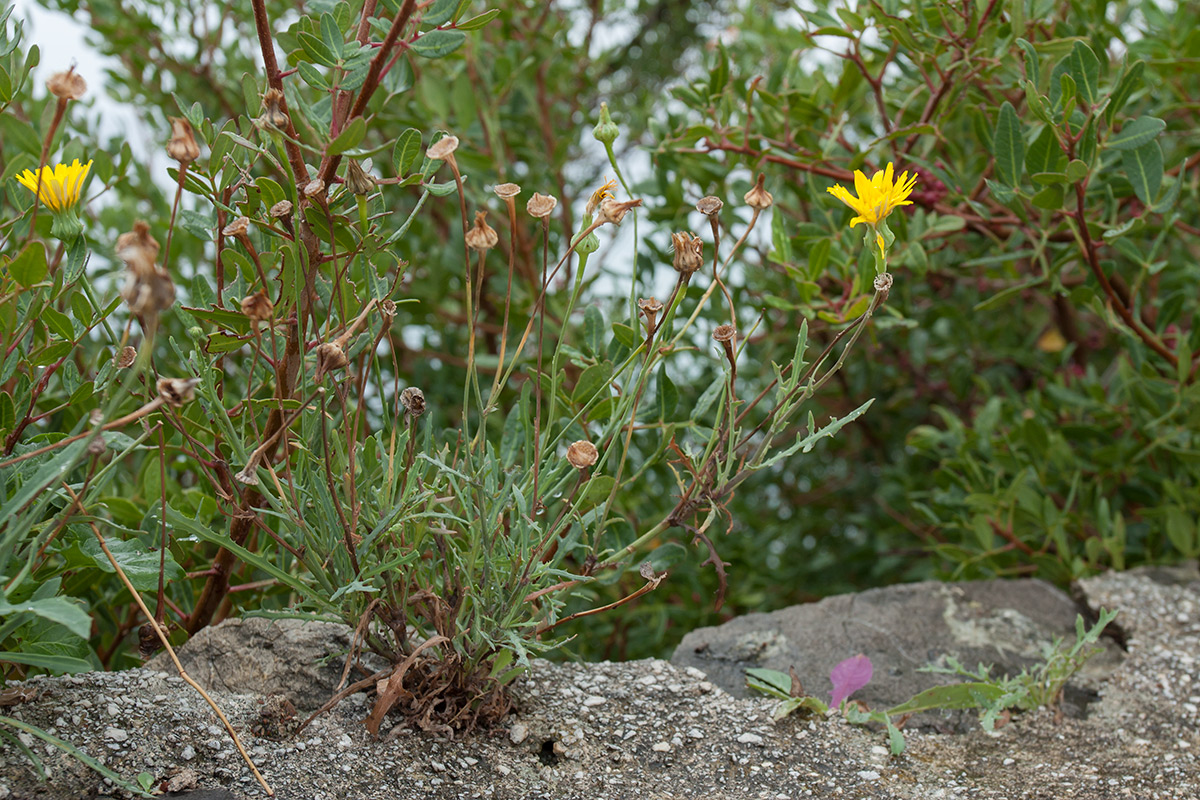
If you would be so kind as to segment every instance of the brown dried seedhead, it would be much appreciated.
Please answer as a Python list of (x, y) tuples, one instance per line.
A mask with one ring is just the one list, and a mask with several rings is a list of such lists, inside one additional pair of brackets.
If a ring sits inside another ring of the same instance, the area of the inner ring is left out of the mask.
[(466, 243), (468, 247), (479, 252), (485, 252), (495, 247), (498, 242), (498, 233), (488, 225), (485, 219), (487, 211), (477, 211), (474, 224), (466, 233)]
[(507, 201), (519, 195), (522, 187), (512, 182), (495, 185), (493, 189), (494, 193), (499, 197)]
[(47, 90), (61, 101), (78, 100), (84, 96), (87, 90), (87, 84), (83, 77), (74, 71), (76, 67), (72, 66), (66, 71), (53, 74), (46, 82)]
[(773, 203), (773, 196), (765, 190), (765, 174), (759, 173), (757, 177), (757, 181), (754, 187), (744, 195), (744, 200), (747, 205), (755, 209), (760, 211), (770, 207)]
[(673, 268), (682, 275), (690, 276), (700, 269), (704, 265), (703, 250), (703, 242), (696, 234), (685, 232), (672, 233), (672, 243), (674, 251)]
[(717, 214), (723, 207), (723, 201), (715, 196), (705, 196), (696, 204), (696, 209), (707, 216), (711, 217)]
[(273, 303), (261, 289), (260, 291), (243, 298), (240, 305), (242, 313), (251, 320), (260, 321), (267, 321), (273, 318)]
[(646, 319), (647, 332), (651, 334), (655, 333), (657, 316), (662, 311), (663, 307), (662, 303), (653, 297), (648, 298), (640, 298), (637, 302), (639, 310)]
[(572, 443), (567, 449), (566, 458), (570, 465), (578, 470), (584, 470), (597, 463), (599, 454), (595, 445), (585, 440), (579, 440)]
[(130, 346), (124, 346), (121, 350), (114, 358), (114, 364), (119, 369), (127, 368), (133, 364), (137, 356), (137, 348)]
[(157, 381), (156, 386), (160, 398), (170, 407), (179, 408), (195, 399), (194, 387), (200, 382), (198, 378), (181, 379), (177, 378), (162, 378)]
[(427, 157), (431, 159), (444, 161), (451, 160), (454, 153), (459, 145), (459, 140), (456, 136), (448, 135), (443, 137), (429, 147), (426, 152)]
[(527, 203), (526, 209), (529, 214), (536, 218), (543, 219), (549, 216), (554, 210), (558, 202), (556, 197), (535, 192)]
[(414, 418), (421, 416), (425, 413), (427, 407), (425, 398), (422, 391), (418, 388), (414, 387), (408, 387), (400, 393), (400, 402), (407, 414)]
[(363, 196), (370, 194), (373, 190), (376, 184), (374, 177), (368, 174), (357, 161), (348, 158), (347, 163), (346, 185), (354, 195)]
[(617, 201), (610, 197), (603, 200), (600, 204), (596, 219), (601, 223), (610, 223), (618, 227), (629, 210), (642, 205), (642, 198), (628, 201)]
[(256, 121), (259, 126), (273, 128), (283, 131), (288, 129), (290, 122), (289, 116), (285, 110), (286, 103), (283, 93), (275, 89), (268, 89), (263, 96), (262, 114)]
[(343, 368), (348, 364), (348, 358), (338, 342), (325, 342), (316, 347), (317, 365), (314, 381), (320, 382), (327, 373)]
[(174, 285), (169, 275), (155, 264), (160, 246), (150, 234), (148, 224), (143, 221), (136, 221), (132, 230), (119, 236), (116, 245), (116, 254), (126, 263), (126, 281), (120, 293), (133, 313), (140, 315), (155, 315), (173, 305), (176, 295)]
[(201, 153), (191, 125), (185, 118), (169, 117), (172, 127), (172, 135), (167, 147), (168, 156), (182, 165), (189, 164), (197, 159)]

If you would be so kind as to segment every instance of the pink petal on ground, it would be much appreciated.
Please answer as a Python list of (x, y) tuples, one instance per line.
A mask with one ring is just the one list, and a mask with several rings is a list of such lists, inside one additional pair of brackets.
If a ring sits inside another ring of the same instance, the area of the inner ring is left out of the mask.
[(873, 674), (873, 667), (870, 660), (863, 653), (843, 661), (833, 668), (830, 677), (833, 685), (831, 707), (837, 707), (852, 694), (869, 683)]

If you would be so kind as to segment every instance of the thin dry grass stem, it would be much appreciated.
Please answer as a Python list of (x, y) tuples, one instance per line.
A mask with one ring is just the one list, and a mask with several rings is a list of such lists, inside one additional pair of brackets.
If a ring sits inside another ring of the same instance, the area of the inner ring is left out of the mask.
[[(275, 793), (259, 771), (242, 744), (233, 727), (222, 711), (203, 688), (187, 674), (172, 647), (165, 632), (145, 604), (120, 565), (109, 549), (103, 536), (95, 522), (88, 520), (88, 524), (96, 537), (103, 552), (156, 634), (169, 655), (181, 678), (198, 692), (208, 704), (224, 725), (239, 753), (269, 797), (274, 797)], [(80, 499), (67, 482), (61, 484), (83, 514), (84, 508)]]
[(665, 572), (660, 575), (647, 577), (644, 572), (642, 576), (647, 578), (647, 583), (627, 596), (606, 605), (574, 613), (560, 619), (552, 623), (544, 623), (537, 628), (537, 634), (542, 634), (572, 620), (609, 611), (633, 601), (654, 590), (668, 576)]
[(162, 267), (164, 271), (168, 270), (173, 233), (175, 227), (178, 210), (189, 164), (180, 162), (179, 167), (178, 179), (175, 196), (173, 201), (172, 208), (162, 262)]
[[(514, 195), (503, 197), (507, 207), (510, 226), (510, 241), (505, 302), (499, 345), (499, 364), (503, 365), (505, 359), (510, 317), (513, 277), (515, 269), (515, 261), (518, 233)], [(488, 397), (494, 397), (500, 388), (499, 381), (501, 372), (498, 368)]]
[[(540, 436), (540, 426), (542, 410), (542, 395), (541, 382), (543, 370), (545, 303), (539, 303), (538, 310), (539, 326), (537, 356), (537, 376), (534, 387), (535, 395), (533, 493), (533, 509), (535, 516), (541, 514), (544, 508), (540, 500), (540, 467), (541, 459)], [(548, 237), (549, 225), (549, 218), (542, 218), (543, 237), (541, 283), (539, 295), (543, 297), (547, 289), (547, 274), (549, 241)]]

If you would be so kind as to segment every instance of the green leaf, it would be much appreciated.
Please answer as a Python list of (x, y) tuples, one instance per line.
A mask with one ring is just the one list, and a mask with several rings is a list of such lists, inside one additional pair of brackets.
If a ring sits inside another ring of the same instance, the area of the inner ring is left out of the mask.
[(1036, 88), (1040, 84), (1040, 59), (1035, 49), (1031, 43), (1021, 37), (1015, 40), (1025, 53), (1024, 64), (1026, 75)]
[[(146, 549), (142, 543), (134, 539), (126, 540), (108, 538), (105, 542), (109, 550), (137, 591), (152, 591), (157, 589), (159, 576), (160, 554), (157, 548)], [(81, 544), (80, 549), (104, 572), (115, 574), (116, 571), (94, 538), (89, 538)], [(165, 555), (165, 579), (168, 584), (183, 579), (184, 573), (169, 551)], [(157, 483), (157, 469), (154, 478)]]
[(88, 661), (75, 657), (58, 654), (15, 651), (0, 651), (0, 661), (23, 664), (48, 670), (54, 673), (75, 673), (92, 671), (95, 667)]
[(459, 0), (434, 0), (424, 15), (421, 22), (422, 27), (435, 28), (451, 20), (459, 5)]
[(301, 61), (297, 63), (297, 70), (304, 81), (312, 88), (322, 91), (330, 91), (331, 85), (321, 71), (307, 61)]
[(631, 348), (637, 346), (638, 342), (637, 333), (629, 326), (622, 323), (618, 323), (614, 322), (612, 326), (613, 335), (618, 342), (626, 347)]
[(679, 398), (679, 391), (669, 376), (665, 364), (660, 368), (657, 378), (657, 394), (659, 419), (665, 421), (670, 420), (678, 404)]
[(1044, 125), (1036, 138), (1026, 151), (1025, 160), (1025, 167), (1027, 172), (1031, 177), (1042, 173), (1056, 172), (1064, 156), (1053, 129), (1050, 125)]
[(322, 13), (320, 19), (321, 40), (338, 61), (344, 57), (345, 47), (345, 36), (331, 13)]
[(336, 155), (358, 146), (364, 139), (366, 132), (366, 121), (361, 117), (355, 117), (351, 122), (347, 124), (335, 139), (328, 145), (327, 152)]
[(1111, 135), (1107, 141), (1107, 146), (1113, 149), (1122, 150), (1135, 149), (1155, 139), (1166, 127), (1166, 123), (1161, 119), (1147, 116), (1138, 118), (1125, 124), (1120, 131)]
[(1110, 96), (1108, 104), (1105, 110), (1105, 118), (1110, 127), (1116, 114), (1122, 109), (1132, 95), (1142, 84), (1142, 78), (1146, 64), (1139, 60), (1132, 64), (1128, 65)]
[(1024, 164), (1024, 155), (1025, 149), (1021, 126), (1012, 103), (1005, 101), (1001, 107), (995, 132), (994, 151), (997, 177), (1009, 186), (1015, 187), (1019, 186), (1022, 168)]
[(414, 128), (408, 128), (397, 139), (393, 149), (393, 165), (398, 178), (410, 174), (421, 153), (422, 139), (420, 131)]
[(1046, 187), (1039, 191), (1031, 198), (1031, 202), (1035, 207), (1051, 211), (1063, 208), (1064, 192), (1062, 185), (1055, 184)]
[(1160, 188), (1163, 176), (1163, 158), (1161, 149), (1156, 141), (1151, 142), (1135, 149), (1123, 151), (1122, 162), (1126, 175), (1130, 181), (1139, 200), (1147, 206), (1154, 202)]
[(62, 313), (51, 307), (45, 307), (41, 313), (41, 318), (52, 332), (57, 336), (67, 341), (74, 341), (75, 337), (75, 331), (69, 317)]
[(598, 357), (604, 353), (605, 323), (603, 314), (597, 306), (591, 305), (586, 308), (584, 323), (585, 342), (588, 350), (591, 354)]
[(1100, 63), (1095, 54), (1087, 45), (1080, 41), (1076, 41), (1073, 46), (1072, 52), (1067, 59), (1067, 69), (1074, 80), (1079, 98), (1091, 106), (1096, 105), (1100, 97), (1099, 90), (1099, 83)]
[(605, 390), (611, 380), (614, 368), (611, 362), (605, 361), (588, 367), (580, 376), (572, 393), (572, 400), (580, 405), (585, 404), (594, 398), (597, 393)]
[(1169, 539), (1174, 547), (1186, 558), (1194, 558), (1200, 551), (1197, 545), (1195, 517), (1177, 506), (1167, 509), (1166, 530)]
[(329, 68), (338, 67), (337, 59), (321, 39), (310, 33), (302, 31), (297, 34), (297, 40), (300, 44), (302, 49), (310, 60)]
[[(10, 604), (0, 597), (0, 617), (21, 613), (30, 613), (61, 625), (79, 637), (85, 639), (90, 636), (91, 626), (91, 618), (83, 609), (65, 597), (51, 597), (15, 604)], [(0, 659), (8, 654), (0, 653)], [(91, 669), (85, 665), (84, 669)]]
[(40, 242), (34, 242), (29, 245), (9, 264), (8, 269), (10, 276), (20, 284), (27, 288), (42, 281), (48, 275), (48, 267), (44, 245)]
[(457, 23), (454, 27), (460, 31), (474, 30), (482, 27), (500, 14), (500, 9), (491, 9), (470, 19)]
[(466, 34), (458, 31), (444, 30), (435, 30), (423, 35), (411, 45), (410, 49), (417, 54), (426, 58), (435, 59), (447, 56), (462, 46), (466, 39)]

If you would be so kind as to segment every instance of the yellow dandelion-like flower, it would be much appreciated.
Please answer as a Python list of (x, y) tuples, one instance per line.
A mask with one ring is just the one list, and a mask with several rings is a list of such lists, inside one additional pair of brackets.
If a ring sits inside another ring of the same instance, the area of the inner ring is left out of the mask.
[(851, 228), (863, 222), (873, 227), (877, 225), (898, 207), (912, 204), (907, 198), (914, 187), (917, 177), (915, 173), (910, 177), (907, 172), (902, 173), (897, 181), (893, 177), (893, 164), (889, 162), (885, 170), (877, 171), (870, 180), (860, 170), (854, 172), (856, 196), (840, 185), (835, 185), (827, 190), (831, 194), (859, 214), (850, 221)]
[(593, 215), (596, 210), (605, 199), (615, 198), (611, 190), (617, 186), (617, 180), (607, 180), (604, 184), (593, 193), (586, 207), (585, 212), (588, 216)]
[(57, 212), (72, 208), (78, 203), (83, 185), (93, 162), (90, 160), (82, 166), (77, 158), (71, 165), (59, 164), (52, 169), (48, 166), (43, 167), (40, 185), (36, 173), (27, 169), (16, 178), (24, 186), (37, 194), (42, 202), (52, 211)]

